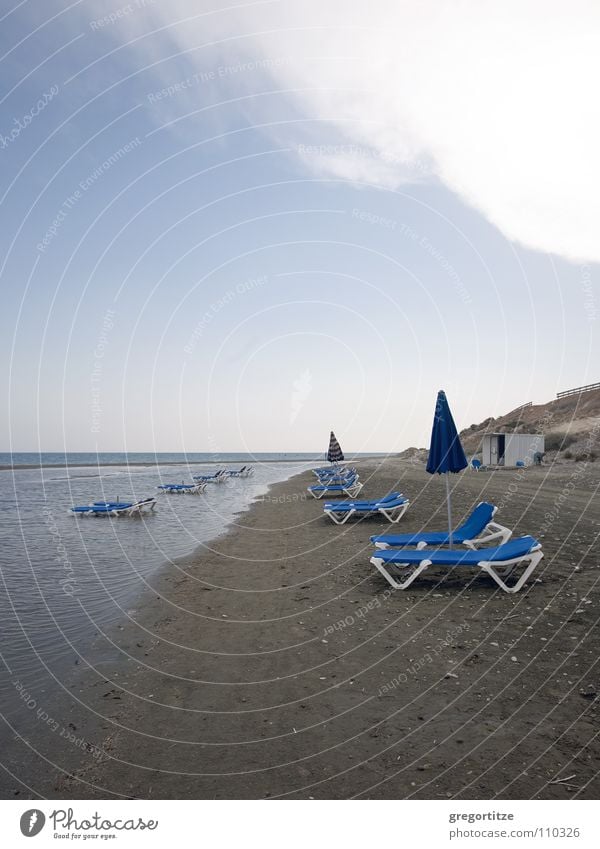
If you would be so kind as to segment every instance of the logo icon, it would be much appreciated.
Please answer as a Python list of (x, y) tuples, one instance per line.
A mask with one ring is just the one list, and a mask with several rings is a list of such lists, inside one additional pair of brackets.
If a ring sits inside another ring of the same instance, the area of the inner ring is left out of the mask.
[(22, 814), (20, 821), (20, 825), (21, 831), (24, 836), (31, 837), (35, 836), (41, 832), (45, 824), (45, 815), (40, 809), (30, 809)]
[(295, 421), (312, 391), (312, 375), (310, 370), (306, 369), (293, 383), (293, 392), (291, 397), (290, 410), (290, 425), (294, 424)]

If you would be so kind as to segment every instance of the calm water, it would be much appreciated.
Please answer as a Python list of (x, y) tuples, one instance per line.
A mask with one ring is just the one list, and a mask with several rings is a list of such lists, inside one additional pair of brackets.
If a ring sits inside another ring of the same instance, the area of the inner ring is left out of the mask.
[(187, 464), (191, 466), (200, 463), (205, 463), (231, 466), (269, 462), (290, 462), (307, 460), (311, 462), (322, 461), (324, 455), (316, 453), (259, 453), (251, 455), (247, 453), (218, 454), (214, 453), (140, 452), (112, 452), (108, 453), (82, 452), (63, 453), (59, 452), (26, 452), (6, 453), (0, 452), (0, 466), (74, 466), (87, 465), (92, 466), (145, 464), (149, 465), (172, 464)]
[[(251, 460), (256, 472), (251, 479), (232, 479), (221, 485), (209, 485), (201, 495), (159, 495), (156, 511), (145, 518), (74, 517), (68, 507), (100, 500), (134, 500), (157, 494), (158, 483), (190, 481), (193, 473), (214, 472), (215, 455), (188, 455), (185, 463), (179, 454), (129, 454), (129, 462), (176, 463), (180, 465), (116, 466), (125, 455), (70, 454), (68, 464), (90, 462), (90, 466), (64, 468), (65, 455), (14, 455), (12, 456), (13, 469), (0, 471), (0, 648), (6, 667), (23, 678), (30, 678), (42, 664), (58, 674), (84, 654), (96, 632), (121, 619), (127, 610), (135, 609), (148, 579), (158, 568), (218, 536), (258, 496), (265, 493), (269, 486), (315, 464), (315, 458), (300, 460), (297, 455), (262, 455)], [(238, 467), (248, 462), (248, 455), (229, 455), (218, 458), (223, 467)], [(17, 468), (41, 461), (46, 465), (41, 469)], [(0, 455), (0, 464), (10, 464), (10, 455)], [(110, 465), (98, 466), (99, 460)]]

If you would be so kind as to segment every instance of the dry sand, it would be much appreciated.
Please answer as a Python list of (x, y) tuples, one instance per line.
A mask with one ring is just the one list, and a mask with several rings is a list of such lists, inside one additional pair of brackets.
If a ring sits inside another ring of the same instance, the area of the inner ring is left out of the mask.
[(411, 507), (397, 527), (377, 518), (337, 527), (322, 515), (322, 503), (306, 496), (306, 486), (315, 480), (308, 472), (276, 486), (213, 545), (166, 569), (133, 618), (102, 640), (107, 660), (100, 670), (85, 670), (72, 691), (78, 699), (64, 723), (107, 752), (103, 761), (71, 746), (69, 775), (45, 765), (36, 784), (44, 795), (59, 797), (224, 798), (597, 798), (600, 791), (600, 675), (598, 662), (599, 564), (598, 552), (600, 463), (453, 476), (455, 520), (459, 521), (482, 498), (503, 505), (497, 519), (520, 533), (530, 533), (542, 540), (545, 557), (527, 586), (515, 596), (502, 593), (491, 580), (463, 570), (418, 581), (407, 592), (393, 591), (369, 563), (371, 533), (445, 527), (444, 481), (427, 475), (420, 464), (388, 459), (360, 463), (365, 497), (398, 487), (411, 498)]

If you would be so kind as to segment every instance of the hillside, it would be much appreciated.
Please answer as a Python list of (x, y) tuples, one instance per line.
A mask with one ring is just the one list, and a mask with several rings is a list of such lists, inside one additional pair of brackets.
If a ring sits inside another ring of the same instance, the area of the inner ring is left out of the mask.
[(600, 455), (600, 389), (598, 389), (536, 405), (517, 409), (497, 418), (489, 418), (478, 424), (474, 424), (460, 433), (465, 451), (469, 456), (480, 452), (483, 437), (486, 433), (495, 432), (541, 433), (545, 435), (546, 450), (549, 455), (559, 456), (565, 459), (583, 459), (583, 455), (592, 451), (591, 459), (595, 459), (594, 450)]
[[(600, 456), (600, 389), (598, 389), (536, 405), (517, 409), (497, 418), (491, 417), (478, 424), (473, 424), (460, 432), (461, 441), (468, 457), (480, 455), (483, 437), (486, 433), (497, 432), (541, 433), (545, 435), (546, 460), (572, 460), (595, 459)], [(397, 456), (416, 462), (427, 462), (428, 449), (410, 447)]]

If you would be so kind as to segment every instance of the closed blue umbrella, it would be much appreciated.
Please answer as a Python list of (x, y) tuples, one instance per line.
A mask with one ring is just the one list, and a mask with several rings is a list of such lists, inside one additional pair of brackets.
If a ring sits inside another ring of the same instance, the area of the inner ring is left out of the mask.
[(466, 468), (468, 464), (444, 391), (440, 390), (438, 394), (432, 430), (429, 454), (426, 469), (428, 473), (433, 474), (437, 473), (446, 475), (446, 484), (449, 536), (450, 547), (452, 544), (452, 526), (451, 503), (449, 480), (449, 473), (456, 473)]

